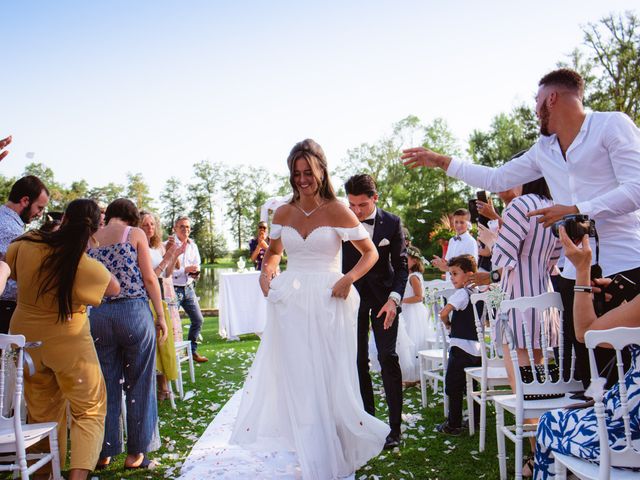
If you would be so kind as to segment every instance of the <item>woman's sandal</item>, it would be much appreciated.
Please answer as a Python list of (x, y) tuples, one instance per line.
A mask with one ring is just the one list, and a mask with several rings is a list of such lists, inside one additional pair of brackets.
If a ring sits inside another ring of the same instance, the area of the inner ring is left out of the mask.
[(156, 468), (157, 464), (148, 458), (147, 459), (146, 454), (143, 454), (143, 458), (141, 462), (138, 466), (127, 466), (125, 463), (124, 468), (126, 470), (147, 469), (151, 469)]
[[(97, 463), (94, 469), (94, 471), (98, 471), (103, 470), (109, 467), (111, 460), (109, 456), (107, 463)], [(98, 461), (102, 460), (104, 459), (101, 459)]]
[(522, 477), (525, 478), (532, 478), (534, 473), (534, 468), (535, 464), (534, 457), (533, 455), (529, 455), (525, 460), (525, 461), (522, 468)]

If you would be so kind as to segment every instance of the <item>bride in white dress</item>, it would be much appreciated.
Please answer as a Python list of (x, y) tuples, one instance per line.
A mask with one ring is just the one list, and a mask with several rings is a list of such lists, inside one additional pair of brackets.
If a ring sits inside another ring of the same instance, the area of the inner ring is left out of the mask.
[[(288, 160), (291, 184), (294, 192), (293, 201), (280, 207), (274, 215), (269, 248), (263, 260), (260, 285), (268, 300), (268, 319), (257, 353), (242, 390), (239, 408), (229, 443), (232, 449), (239, 445), (246, 451), (295, 452), (303, 478), (326, 480), (348, 477), (382, 450), (389, 428), (386, 424), (365, 412), (360, 395), (356, 366), (356, 320), (359, 296), (352, 284), (369, 270), (377, 260), (377, 252), (367, 233), (350, 210), (337, 200), (330, 182), (324, 153), (319, 145), (310, 139), (294, 145)], [(359, 263), (345, 275), (341, 274), (341, 241), (351, 241), (362, 254)], [(282, 274), (274, 276), (284, 248), (287, 252), (287, 268)], [(216, 462), (225, 462), (224, 452)]]

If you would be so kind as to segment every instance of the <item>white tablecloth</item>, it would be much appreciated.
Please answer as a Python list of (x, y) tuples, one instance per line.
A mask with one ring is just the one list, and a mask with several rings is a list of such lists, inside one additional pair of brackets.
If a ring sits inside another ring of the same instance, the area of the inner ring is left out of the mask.
[(267, 310), (267, 302), (259, 286), (259, 270), (241, 273), (222, 273), (219, 282), (219, 333), (222, 338), (237, 339), (238, 335), (253, 333), (262, 333), (265, 327)]

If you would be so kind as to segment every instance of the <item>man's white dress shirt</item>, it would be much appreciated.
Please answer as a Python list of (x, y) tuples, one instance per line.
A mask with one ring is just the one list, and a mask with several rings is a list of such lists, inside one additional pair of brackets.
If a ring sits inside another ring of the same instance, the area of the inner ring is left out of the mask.
[[(496, 192), (503, 191), (544, 176), (550, 189), (555, 204), (576, 205), (579, 211), (595, 219), (600, 241), (600, 264), (605, 276), (640, 266), (640, 140), (640, 131), (626, 114), (618, 112), (594, 112), (587, 114), (580, 131), (567, 151), (565, 160), (555, 135), (540, 138), (525, 154), (495, 169), (468, 163), (456, 158), (451, 159), (447, 174), (474, 186)], [(562, 275), (575, 280), (575, 267), (567, 260)], [(592, 238), (591, 242), (595, 260), (595, 243)]]
[[(190, 266), (195, 266), (199, 267), (201, 263), (201, 259), (198, 248), (193, 240), (189, 239), (185, 252), (178, 257), (180, 264), (180, 268), (176, 268), (173, 273), (173, 282), (174, 286), (184, 287), (193, 283), (194, 279), (185, 273), (185, 267)], [(176, 245), (179, 247), (183, 244), (176, 236)]]

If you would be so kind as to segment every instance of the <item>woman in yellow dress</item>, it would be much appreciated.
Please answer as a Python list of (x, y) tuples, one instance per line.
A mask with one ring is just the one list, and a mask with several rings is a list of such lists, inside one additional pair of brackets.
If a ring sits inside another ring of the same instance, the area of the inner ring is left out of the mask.
[(36, 370), (31, 374), (25, 370), (25, 396), (28, 407), (28, 422), (57, 422), (61, 465), (65, 464), (67, 441), (67, 401), (70, 407), (71, 421), (71, 443), (70, 480), (85, 479), (96, 464), (103, 439), (106, 408), (106, 390), (87, 317), (87, 305), (99, 305), (104, 295), (116, 295), (120, 289), (118, 282), (101, 263), (88, 257), (85, 252), (100, 222), (100, 210), (93, 200), (79, 199), (71, 202), (65, 212), (60, 229), (54, 232), (31, 231), (20, 237), (9, 246), (6, 259), (11, 269), (11, 278), (17, 281), (18, 291), (17, 307), (11, 320), (10, 333), (24, 335), (27, 341), (42, 341), (42, 346), (29, 350)]

